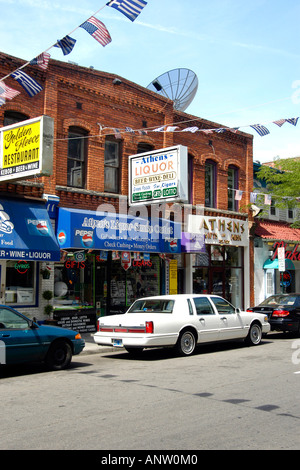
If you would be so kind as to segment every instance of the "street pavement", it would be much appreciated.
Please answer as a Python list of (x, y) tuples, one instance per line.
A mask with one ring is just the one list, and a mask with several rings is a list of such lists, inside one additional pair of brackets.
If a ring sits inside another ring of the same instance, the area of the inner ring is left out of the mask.
[(93, 337), (94, 333), (81, 333), (82, 338), (85, 340), (85, 346), (83, 350), (80, 354), (80, 355), (89, 354), (93, 354), (116, 351), (116, 348), (111, 347), (107, 346), (100, 346), (96, 344)]

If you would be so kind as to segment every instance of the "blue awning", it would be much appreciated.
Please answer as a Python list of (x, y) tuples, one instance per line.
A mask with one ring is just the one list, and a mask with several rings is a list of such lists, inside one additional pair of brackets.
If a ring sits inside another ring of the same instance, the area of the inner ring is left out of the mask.
[(8, 198), (0, 198), (0, 259), (11, 259), (33, 261), (60, 261), (60, 249), (55, 236), (48, 213), (44, 202), (32, 202)]
[(61, 249), (89, 249), (113, 251), (128, 251), (156, 253), (177, 253), (181, 252), (181, 224), (167, 220), (155, 218), (148, 219), (139, 217), (135, 217), (124, 214), (117, 214), (76, 209), (59, 208), (57, 230), (57, 237)]
[[(263, 266), (263, 269), (278, 269), (279, 264), (277, 258), (273, 260), (270, 259), (266, 260)], [(285, 259), (285, 267), (287, 271), (287, 269), (294, 270), (295, 268), (293, 262), (289, 259)]]

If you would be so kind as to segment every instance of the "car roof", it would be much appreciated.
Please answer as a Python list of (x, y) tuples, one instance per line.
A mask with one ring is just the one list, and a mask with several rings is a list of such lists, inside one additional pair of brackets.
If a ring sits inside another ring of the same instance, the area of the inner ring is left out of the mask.
[(166, 300), (186, 299), (190, 298), (209, 297), (222, 297), (216, 294), (166, 294), (164, 295), (153, 296), (145, 297), (141, 297), (135, 300), (153, 300), (155, 299)]

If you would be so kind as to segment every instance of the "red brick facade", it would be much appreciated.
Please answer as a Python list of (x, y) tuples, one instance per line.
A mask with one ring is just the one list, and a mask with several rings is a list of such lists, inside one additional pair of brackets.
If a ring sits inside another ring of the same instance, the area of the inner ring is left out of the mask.
[[(174, 110), (172, 102), (136, 84), (115, 75), (50, 59), (49, 67), (45, 73), (36, 66), (27, 66), (25, 71), (43, 86), (43, 91), (31, 99), (18, 83), (10, 77), (5, 80), (6, 85), (19, 90), (21, 94), (0, 108), (0, 123), (3, 124), (5, 111), (13, 111), (22, 113), (31, 118), (45, 114), (54, 118), (54, 154), (53, 173), (51, 177), (35, 178), (25, 183), (1, 184), (0, 190), (11, 193), (41, 197), (43, 193), (56, 194), (60, 197), (60, 206), (94, 210), (104, 201), (118, 205), (118, 195), (104, 193), (104, 150), (105, 138), (110, 134), (114, 139), (114, 128), (121, 129), (121, 195), (128, 195), (128, 156), (137, 153), (138, 144), (143, 143), (148, 144), (157, 149), (181, 144), (188, 147), (188, 151), (193, 160), (193, 204), (205, 206), (205, 191), (204, 182), (205, 162), (208, 158), (217, 164), (217, 189), (215, 209), (206, 211), (206, 215), (228, 215), (227, 207), (228, 167), (233, 164), (238, 170), (239, 178), (239, 190), (243, 191), (243, 197), (239, 204), (239, 209), (243, 216), (248, 212), (249, 196), (253, 186), (253, 153), (252, 136), (241, 132), (231, 132), (207, 134), (203, 132), (152, 132), (149, 130), (166, 125), (178, 126), (177, 131), (193, 126), (203, 130), (221, 127), (220, 125), (192, 115)], [(67, 178), (68, 133), (71, 126), (84, 129), (87, 134), (86, 144), (87, 148), (86, 184), (84, 189), (68, 188)], [(20, 67), (24, 62), (16, 58), (0, 53), (0, 66), (1, 78)], [(125, 132), (126, 126), (136, 130), (148, 129), (147, 135)], [(237, 213), (230, 213), (230, 217), (237, 217)], [(251, 274), (250, 285), (250, 293), (253, 282)], [(122, 83), (114, 84), (116, 78)]]

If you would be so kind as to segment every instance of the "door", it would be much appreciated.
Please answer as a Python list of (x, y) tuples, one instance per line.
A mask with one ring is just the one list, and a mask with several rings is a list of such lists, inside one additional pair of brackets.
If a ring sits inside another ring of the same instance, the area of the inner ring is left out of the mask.
[(222, 340), (233, 339), (243, 337), (244, 333), (243, 326), (240, 315), (236, 313), (236, 309), (228, 302), (224, 298), (216, 297), (212, 296), (211, 299), (218, 312), (218, 315), (220, 319), (220, 339)]
[(205, 342), (216, 341), (220, 339), (220, 328), (221, 324), (219, 315), (214, 312), (214, 310), (207, 297), (193, 297), (194, 306), (196, 311), (196, 326), (198, 333), (198, 342)]
[(0, 304), (5, 304), (5, 297), (6, 279), (6, 261), (0, 261)]

